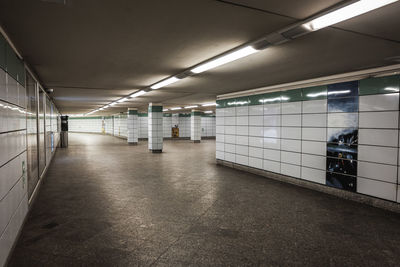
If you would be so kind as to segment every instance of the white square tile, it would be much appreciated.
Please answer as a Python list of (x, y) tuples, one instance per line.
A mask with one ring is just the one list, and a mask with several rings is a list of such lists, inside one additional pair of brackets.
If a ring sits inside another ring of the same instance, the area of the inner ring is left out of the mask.
[(357, 175), (363, 177), (393, 183), (397, 183), (397, 166), (382, 164), (372, 163), (368, 162), (358, 161), (357, 166)]
[(281, 162), (283, 162), (296, 165), (300, 165), (301, 161), (301, 154), (299, 153), (293, 152), (281, 151)]
[(398, 148), (385, 147), (371, 146), (359, 145), (358, 148), (358, 160), (361, 161), (365, 161), (379, 163), (389, 164), (393, 165), (397, 165)]
[(249, 125), (252, 126), (263, 126), (263, 116), (249, 116)]
[(230, 162), (235, 162), (236, 159), (235, 154), (231, 153), (229, 153), (225, 152), (224, 155), (224, 160)]
[(301, 152), (301, 140), (283, 139), (281, 139), (281, 150), (297, 152)]
[(263, 109), (264, 111), (264, 106), (262, 105), (252, 105), (254, 106), (249, 106), (249, 115), (262, 115), (264, 114)]
[(249, 166), (255, 168), (259, 169), (263, 169), (263, 160), (259, 158), (257, 158), (249, 157)]
[(277, 127), (281, 126), (281, 115), (265, 115), (264, 118), (264, 126), (272, 126)]
[(303, 114), (302, 117), (302, 126), (305, 127), (326, 127), (327, 125), (327, 115), (325, 114)]
[(240, 106), (236, 107), (236, 116), (248, 116), (249, 114), (248, 106)]
[(282, 114), (301, 114), (302, 112), (302, 102), (290, 102), (286, 103), (282, 103)]
[(236, 117), (236, 125), (246, 125), (246, 127), (249, 123), (249, 117), (247, 116), (240, 116)]
[(224, 130), (225, 135), (232, 134), (230, 135), (235, 135), (236, 133), (236, 126), (224, 126), (225, 132)]
[(223, 109), (225, 110), (224, 112), (225, 116), (230, 116), (235, 117), (236, 115), (236, 108), (234, 107), (229, 107), (231, 108), (227, 108)]
[(264, 104), (264, 115), (270, 115), (277, 114), (281, 114), (281, 104), (279, 103), (275, 104)]
[(281, 127), (281, 138), (292, 139), (301, 139), (301, 127)]
[(280, 161), (281, 153), (279, 150), (265, 149), (264, 150), (264, 154), (263, 158), (266, 160)]
[(248, 147), (250, 148), (248, 148), (249, 153), (248, 153), (250, 157), (263, 159), (263, 148)]
[(236, 117), (224, 117), (224, 125), (227, 126), (232, 126), (236, 125)]
[(225, 135), (224, 137), (225, 141), (224, 142), (228, 144), (236, 144), (236, 135)]
[(302, 153), (305, 153), (317, 155), (326, 156), (326, 144), (325, 142), (311, 141), (302, 141)]
[(264, 148), (263, 147), (263, 141), (264, 143), (263, 137), (249, 137), (249, 146), (256, 147)]
[(310, 181), (321, 184), (325, 184), (326, 182), (326, 172), (322, 170), (312, 169), (313, 168), (302, 167), (301, 170), (301, 177), (302, 179)]
[(359, 132), (359, 144), (372, 145), (397, 147), (398, 145), (398, 130), (380, 129), (359, 129), (358, 134)]
[(277, 138), (264, 138), (263, 140), (264, 144), (264, 148), (271, 149), (280, 150), (281, 140)]
[(250, 126), (249, 129), (249, 136), (258, 137), (263, 137), (263, 127), (255, 126)]
[(219, 159), (224, 160), (224, 152), (220, 151), (217, 150), (216, 153), (216, 158)]
[(314, 168), (326, 171), (326, 157), (317, 155), (306, 154), (302, 154), (302, 159), (301, 164), (302, 166)]
[(398, 111), (399, 109), (399, 93), (394, 93), (390, 94), (369, 95), (365, 96), (359, 96), (359, 111), (382, 111), (389, 110)]
[(241, 155), (248, 156), (248, 148), (250, 147), (246, 146), (236, 145), (235, 148), (235, 152), (237, 155)]
[(302, 140), (321, 141), (326, 141), (327, 128), (302, 128)]
[(263, 169), (267, 171), (276, 173), (280, 173), (280, 162), (272, 161), (268, 160), (264, 160), (263, 163)]
[(236, 135), (244, 135), (248, 136), (249, 134), (249, 126), (236, 126)]
[(248, 146), (249, 142), (249, 140), (248, 136), (236, 136), (236, 144), (240, 145), (244, 145)]
[(300, 178), (301, 171), (301, 167), (299, 166), (283, 163), (281, 163), (281, 174), (297, 178)]
[(301, 127), (301, 123), (302, 119), (301, 115), (282, 115), (281, 120), (282, 118), (282, 126), (291, 127)]
[(359, 177), (357, 179), (357, 192), (360, 193), (376, 197), (393, 201), (396, 201), (396, 192), (397, 186), (394, 184), (367, 179)]
[(240, 155), (236, 154), (235, 159), (235, 163), (242, 165), (248, 166), (249, 162), (249, 157), (247, 156)]
[(321, 100), (319, 100), (303, 101), (303, 108), (302, 106), (303, 113), (322, 113), (327, 112), (327, 100), (325, 99)]
[(224, 147), (224, 151), (230, 153), (235, 153), (235, 145), (233, 144), (227, 144), (225, 143)]
[(265, 137), (280, 138), (281, 130), (281, 128), (279, 127), (264, 127), (263, 130), (263, 136)]
[(360, 112), (359, 115), (359, 127), (362, 128), (390, 128), (397, 129), (398, 127), (398, 112)]
[(358, 126), (358, 113), (328, 113), (328, 127), (341, 127), (345, 128), (356, 127)]

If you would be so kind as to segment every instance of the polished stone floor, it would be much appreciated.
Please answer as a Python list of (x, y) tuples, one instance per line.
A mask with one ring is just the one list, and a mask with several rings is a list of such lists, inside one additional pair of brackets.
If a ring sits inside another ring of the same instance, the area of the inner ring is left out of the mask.
[(215, 141), (210, 140), (195, 144), (185, 141), (165, 141), (163, 154), (148, 153), (146, 141), (136, 146), (128, 146), (124, 140), (108, 136), (84, 134), (70, 134), (70, 148), (58, 150), (36, 201), (28, 218), (10, 262), (11, 266), (211, 266), (290, 266), (395, 266), (400, 264), (400, 215), (317, 192), (282, 183), (215, 164)]

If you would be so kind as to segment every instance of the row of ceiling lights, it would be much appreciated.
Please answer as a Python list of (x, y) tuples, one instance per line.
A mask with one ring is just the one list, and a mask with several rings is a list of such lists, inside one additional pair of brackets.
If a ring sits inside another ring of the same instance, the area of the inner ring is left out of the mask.
[[(271, 42), (265, 38), (258, 40), (240, 48), (224, 54), (200, 64), (182, 73), (160, 81), (150, 86), (150, 88), (138, 91), (128, 96), (85, 114), (86, 115), (109, 108), (110, 107), (136, 97), (143, 95), (152, 90), (156, 90), (177, 82), (185, 78), (217, 67), (258, 52), (272, 45), (280, 44), (303, 35), (310, 32), (316, 31), (321, 29), (357, 16), (398, 1), (399, 0), (360, 0), (356, 1), (350, 1), (345, 5), (338, 6), (332, 10), (310, 19), (296, 24), (289, 27), (280, 32), (282, 39), (276, 42)], [(169, 110), (177, 110), (187, 108), (194, 108), (199, 106), (180, 107), (172, 108)], [(210, 106), (215, 104), (213, 102)], [(201, 106), (207, 106), (207, 104)]]

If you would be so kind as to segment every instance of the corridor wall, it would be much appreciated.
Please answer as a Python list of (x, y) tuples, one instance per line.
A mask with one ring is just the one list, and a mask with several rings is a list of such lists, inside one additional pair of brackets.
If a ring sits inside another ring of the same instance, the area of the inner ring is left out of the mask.
[[(26, 72), (24, 63), (15, 53), (4, 37), (0, 34), (0, 266), (4, 265), (25, 219), (30, 204), (44, 174), (44, 170), (49, 165), (55, 150), (55, 146), (59, 139), (59, 114), (54, 104), (40, 88), (40, 86), (30, 73)], [(38, 144), (39, 136), (43, 142)], [(37, 110), (40, 103), (41, 110)], [(42, 168), (40, 168), (40, 162), (42, 162)]]
[(340, 83), (253, 95), (217, 100), (216, 137), (216, 158), (225, 161), (295, 178), (395, 202), (400, 202), (399, 181), (398, 173), (399, 167), (399, 98), (400, 76), (396, 75)]
[[(126, 123), (127, 115), (125, 114), (118, 114), (104, 117), (100, 116), (76, 117), (69, 117), (69, 131), (72, 132), (95, 133), (104, 133), (125, 138), (127, 133)], [(176, 114), (164, 113), (163, 126), (163, 132), (164, 138), (171, 138), (172, 134), (172, 127), (178, 125), (180, 132), (180, 137), (190, 137), (190, 114)], [(202, 126), (202, 137), (215, 137), (215, 115), (203, 115), (201, 120)], [(148, 134), (148, 113), (138, 113), (139, 138), (146, 139)]]

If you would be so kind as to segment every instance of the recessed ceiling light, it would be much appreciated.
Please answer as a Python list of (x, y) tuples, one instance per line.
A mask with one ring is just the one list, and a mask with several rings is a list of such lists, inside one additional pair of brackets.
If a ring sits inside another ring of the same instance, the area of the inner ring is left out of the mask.
[(170, 108), (170, 110), (179, 110), (183, 108), (181, 107), (173, 107), (175, 108)]

